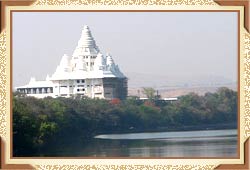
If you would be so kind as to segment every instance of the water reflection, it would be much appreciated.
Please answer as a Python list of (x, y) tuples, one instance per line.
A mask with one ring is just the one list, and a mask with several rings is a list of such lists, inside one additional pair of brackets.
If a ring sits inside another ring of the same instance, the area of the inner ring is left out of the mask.
[(125, 134), (124, 138), (124, 134), (110, 135), (103, 135), (99, 138), (95, 138), (86, 145), (75, 145), (74, 148), (68, 148), (68, 151), (64, 150), (64, 154), (60, 153), (57, 154), (68, 156), (75, 156), (98, 157), (142, 157), (237, 157), (237, 130), (222, 130), (220, 131), (203, 131), (183, 132), (167, 132), (155, 133)]
[(174, 139), (170, 140), (154, 139), (156, 140), (117, 140), (97, 139), (94, 144), (92, 154), (87, 156), (96, 156), (127, 157), (191, 157), (189, 156), (196, 157), (235, 157), (237, 149), (237, 136), (234, 137), (222, 137), (210, 138), (202, 139), (202, 138), (191, 140), (193, 139), (183, 139), (183, 142), (181, 139), (175, 140)]

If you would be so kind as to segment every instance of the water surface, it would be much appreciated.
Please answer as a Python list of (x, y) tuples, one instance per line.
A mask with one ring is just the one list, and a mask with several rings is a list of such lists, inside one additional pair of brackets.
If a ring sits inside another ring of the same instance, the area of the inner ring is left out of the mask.
[[(75, 146), (75, 149), (68, 150), (69, 154), (77, 156), (98, 157), (129, 157), (133, 158), (148, 157), (237, 157), (237, 129), (232, 130), (215, 130), (193, 131), (171, 132), (142, 133), (118, 134), (104, 134), (96, 136), (93, 140), (86, 145), (80, 146)], [(67, 154), (67, 150), (64, 150), (64, 155)]]

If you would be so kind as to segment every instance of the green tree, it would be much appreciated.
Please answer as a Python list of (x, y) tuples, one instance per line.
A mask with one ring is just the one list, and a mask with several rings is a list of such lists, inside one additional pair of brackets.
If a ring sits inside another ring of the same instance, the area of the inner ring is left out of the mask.
[(154, 89), (151, 87), (143, 87), (143, 92), (147, 97), (149, 100), (154, 100), (156, 96), (155, 95), (155, 91), (156, 93), (155, 89)]
[(37, 142), (38, 136), (37, 136), (39, 129), (39, 123), (38, 123), (35, 115), (33, 114), (31, 109), (22, 99), (14, 97), (13, 100), (13, 150), (13, 154), (16, 155), (22, 156), (26, 155), (28, 156), (32, 155), (36, 153), (38, 148), (38, 144)]

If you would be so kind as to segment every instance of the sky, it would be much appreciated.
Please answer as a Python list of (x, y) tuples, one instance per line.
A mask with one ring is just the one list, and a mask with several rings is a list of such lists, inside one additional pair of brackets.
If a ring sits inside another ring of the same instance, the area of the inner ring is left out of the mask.
[(191, 77), (200, 76), (217, 76), (225, 78), (233, 82), (237, 81), (237, 12), (129, 12), (13, 12), (13, 33), (13, 87), (20, 86), (27, 84), (32, 76), (39, 80), (45, 80), (47, 74), (52, 75), (64, 54), (72, 55), (80, 37), (84, 25), (88, 25), (97, 44), (103, 54), (110, 53), (116, 63), (124, 73), (139, 73), (155, 75), (187, 76)]

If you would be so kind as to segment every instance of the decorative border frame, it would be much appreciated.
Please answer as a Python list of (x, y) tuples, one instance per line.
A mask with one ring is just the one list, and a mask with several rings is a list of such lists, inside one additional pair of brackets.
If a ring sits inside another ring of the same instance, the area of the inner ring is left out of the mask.
[[(66, 169), (138, 169), (215, 169), (250, 169), (249, 162), (249, 140), (247, 140), (250, 136), (250, 106), (249, 102), (250, 96), (250, 83), (249, 79), (250, 67), (250, 35), (248, 31), (249, 29), (249, 16), (250, 0), (244, 0), (235, 1), (229, 0), (217, 0), (214, 2), (211, 0), (180, 0), (176, 1), (170, 0), (107, 0), (44, 0), (9, 1), (0, 0), (1, 16), (0, 52), (0, 98), (0, 119), (1, 153), (0, 168), (3, 169)], [(241, 100), (241, 105), (244, 112), (242, 113), (240, 118), (242, 123), (240, 128), (245, 134), (241, 133), (242, 139), (246, 140), (244, 148), (245, 150), (241, 157), (243, 157), (241, 164), (225, 165), (211, 164), (210, 160), (208, 164), (202, 164), (196, 163), (192, 165), (193, 161), (185, 163), (185, 165), (181, 165), (177, 163), (167, 165), (162, 163), (158, 165), (149, 165), (144, 163), (145, 160), (139, 160), (137, 165), (129, 163), (121, 165), (113, 164), (111, 160), (108, 166), (106, 163), (98, 165), (82, 162), (86, 165), (76, 165), (66, 164), (68, 165), (51, 164), (41, 165), (46, 161), (52, 164), (51, 160), (42, 159), (45, 161), (35, 163), (33, 167), (21, 161), (17, 161), (18, 164), (7, 164), (12, 162), (8, 154), (8, 146), (5, 142), (8, 138), (8, 133), (9, 127), (7, 127), (8, 123), (8, 108), (9, 104), (8, 99), (8, 74), (10, 73), (8, 69), (10, 64), (8, 58), (9, 54), (8, 47), (9, 38), (8, 22), (6, 18), (8, 15), (8, 8), (12, 6), (31, 6), (53, 9), (53, 7), (63, 9), (64, 6), (71, 8), (71, 7), (92, 6), (98, 6), (112, 8), (120, 5), (126, 9), (144, 7), (147, 5), (155, 9), (159, 6), (187, 7), (197, 9), (207, 6), (211, 7), (218, 6), (215, 2), (221, 5), (238, 6), (244, 7), (244, 19), (245, 31), (241, 33), (240, 38), (241, 43), (240, 49), (245, 51), (241, 55), (244, 61), (243, 66), (240, 71), (241, 72), (240, 76), (243, 76), (244, 81), (241, 82), (241, 92), (240, 96)]]

